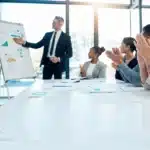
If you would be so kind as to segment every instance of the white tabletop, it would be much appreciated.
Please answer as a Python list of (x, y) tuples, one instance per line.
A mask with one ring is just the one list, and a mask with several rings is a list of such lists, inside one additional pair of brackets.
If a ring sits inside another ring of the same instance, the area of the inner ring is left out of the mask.
[[(150, 150), (150, 92), (146, 92), (141, 88), (134, 88), (129, 85), (124, 85), (124, 84), (120, 82), (116, 84), (112, 82), (104, 82), (97, 80), (91, 81), (84, 81), (77, 83), (72, 83), (69, 81), (59, 81), (55, 82), (49, 81), (38, 81), (30, 88), (22, 93), (5, 105), (0, 108), (0, 149), (5, 150), (34, 150), (32, 149), (41, 150)], [(42, 91), (47, 93), (45, 95), (38, 98), (33, 98), (33, 93)], [(90, 92), (94, 90), (100, 89), (100, 91), (96, 93)], [(57, 87), (65, 85), (67, 87)], [(127, 86), (131, 90), (126, 90)]]

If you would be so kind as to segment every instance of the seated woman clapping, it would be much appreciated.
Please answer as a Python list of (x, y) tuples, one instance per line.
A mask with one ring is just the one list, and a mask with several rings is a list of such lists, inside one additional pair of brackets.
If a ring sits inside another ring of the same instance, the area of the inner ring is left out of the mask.
[(80, 71), (81, 77), (94, 78), (105, 78), (106, 74), (106, 68), (107, 68), (105, 64), (103, 62), (99, 61), (99, 57), (105, 50), (105, 48), (103, 47), (99, 48), (101, 47), (94, 46), (96, 47), (92, 47), (90, 50), (90, 51), (88, 55), (91, 60), (92, 61), (89, 61), (85, 62), (83, 66), (80, 67)]
[[(123, 61), (129, 68), (133, 69), (138, 63), (137, 58), (134, 53), (135, 52), (136, 54), (136, 48), (134, 43), (135, 41), (135, 39), (131, 37), (125, 37), (122, 41), (120, 48), (121, 55), (122, 53), (123, 55)], [(123, 80), (123, 79), (119, 70), (116, 70), (115, 78), (119, 80)], [(113, 50), (115, 54), (115, 50), (117, 49), (113, 49)]]
[[(112, 64), (113, 67), (117, 70), (123, 81), (133, 84), (135, 86), (141, 86), (141, 80), (140, 78), (139, 67), (137, 63), (134, 67), (130, 67), (129, 65), (130, 64), (125, 62), (125, 58), (122, 55), (119, 49), (117, 48), (115, 48), (111, 51), (107, 51), (106, 54), (108, 57), (109, 58), (111, 59), (113, 63)], [(134, 59), (136, 58), (133, 58), (134, 62), (135, 61)], [(131, 63), (131, 60), (130, 61)]]
[(140, 69), (140, 74), (142, 83), (145, 89), (150, 90), (150, 24), (148, 25), (146, 25), (143, 29), (143, 31), (141, 35), (137, 35), (136, 39), (137, 41), (137, 50), (138, 48), (137, 56)]

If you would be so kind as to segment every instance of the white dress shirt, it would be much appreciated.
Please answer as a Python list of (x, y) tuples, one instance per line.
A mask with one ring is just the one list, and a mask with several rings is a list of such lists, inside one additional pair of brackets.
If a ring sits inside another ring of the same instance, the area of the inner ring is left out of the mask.
[(50, 55), (50, 51), (51, 49), (52, 43), (54, 36), (55, 31), (54, 31), (50, 40), (49, 48), (48, 52), (47, 57), (50, 57), (48, 58), (55, 56), (56, 48), (60, 37), (62, 32), (60, 29), (59, 32), (58, 30), (56, 34), (54, 46), (53, 53), (54, 54)]
[(90, 63), (87, 70), (86, 75), (86, 76), (90, 76), (88, 77), (92, 76), (93, 71), (96, 65), (97, 64), (94, 64)]

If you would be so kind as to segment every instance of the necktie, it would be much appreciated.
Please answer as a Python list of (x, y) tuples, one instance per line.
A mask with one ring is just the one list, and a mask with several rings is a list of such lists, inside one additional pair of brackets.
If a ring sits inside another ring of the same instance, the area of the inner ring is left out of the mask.
[(54, 32), (54, 37), (53, 35), (52, 43), (50, 51), (50, 55), (54, 54), (53, 53), (55, 41), (56, 36), (57, 32)]

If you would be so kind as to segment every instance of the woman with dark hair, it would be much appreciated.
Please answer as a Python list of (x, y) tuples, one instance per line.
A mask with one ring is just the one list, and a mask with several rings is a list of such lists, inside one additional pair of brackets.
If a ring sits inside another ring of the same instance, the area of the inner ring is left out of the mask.
[[(136, 56), (133, 55), (133, 51), (136, 50), (135, 45), (136, 45), (136, 41), (133, 38), (129, 37), (128, 38), (124, 38), (121, 48), (121, 52), (120, 51), (118, 48), (115, 48), (111, 51), (107, 51), (106, 54), (112, 61), (113, 62), (112, 65), (116, 70), (117, 71), (116, 76), (118, 75), (118, 76), (117, 80), (119, 77), (120, 74), (121, 79), (126, 82), (129, 83), (133, 84), (135, 86), (142, 86), (141, 84), (141, 80), (140, 75), (139, 66), (136, 59)], [(120, 52), (125, 53), (125, 57), (124, 58)]]
[[(128, 67), (132, 69), (138, 64), (137, 58), (134, 53), (135, 52), (136, 54), (136, 48), (135, 44), (136, 40), (134, 38), (130, 37), (125, 37), (122, 41), (120, 48), (121, 53), (124, 54), (123, 61), (126, 65), (127, 64)], [(115, 76), (115, 78), (119, 80), (123, 80), (123, 79), (119, 71), (117, 69)]]
[(83, 66), (79, 69), (81, 69), (80, 72), (80, 73), (82, 77), (93, 78), (105, 78), (106, 74), (106, 66), (103, 62), (99, 61), (99, 57), (105, 50), (105, 48), (103, 47), (99, 48), (101, 47), (94, 46), (96, 47), (92, 47), (90, 50), (89, 54), (88, 55), (90, 60), (91, 58), (91, 61), (85, 62)]

